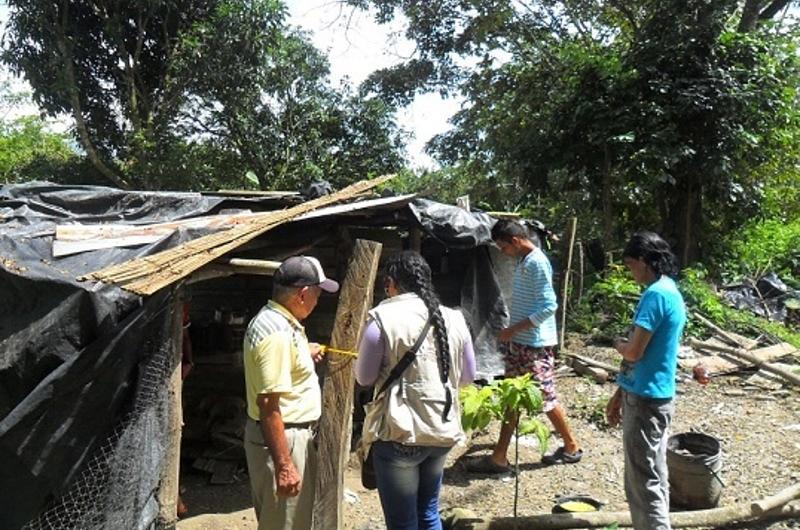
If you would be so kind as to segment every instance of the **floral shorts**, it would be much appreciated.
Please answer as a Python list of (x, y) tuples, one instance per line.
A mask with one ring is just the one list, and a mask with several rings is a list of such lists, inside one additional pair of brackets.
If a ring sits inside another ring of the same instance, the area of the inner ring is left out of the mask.
[(530, 373), (539, 383), (544, 400), (543, 411), (548, 412), (554, 409), (558, 403), (555, 387), (555, 353), (553, 347), (538, 347), (512, 342), (501, 344), (501, 353), (503, 357), (505, 366), (505, 376), (514, 377)]

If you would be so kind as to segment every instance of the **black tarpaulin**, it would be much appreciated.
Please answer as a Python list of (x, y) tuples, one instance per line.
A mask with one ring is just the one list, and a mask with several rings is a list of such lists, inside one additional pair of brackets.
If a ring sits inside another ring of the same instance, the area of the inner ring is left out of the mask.
[[(121, 469), (108, 463), (123, 455), (118, 445), (124, 433), (138, 441), (132, 447), (151, 450), (164, 444), (158, 429), (148, 435), (130, 430), (144, 417), (150, 416), (163, 405), (156, 399), (142, 401), (144, 393), (155, 395), (173, 357), (169, 321), (173, 303), (170, 291), (144, 299), (112, 286), (76, 281), (80, 275), (139, 256), (155, 253), (184, 241), (188, 235), (180, 230), (150, 245), (92, 251), (56, 259), (51, 254), (56, 225), (76, 221), (89, 224), (108, 221), (141, 222), (166, 221), (205, 213), (220, 207), (226, 201), (193, 194), (139, 194), (104, 188), (30, 184), (0, 187), (0, 323), (0, 492), (0, 529), (16, 529), (27, 523), (29, 528), (135, 528), (144, 510), (131, 508), (132, 504), (144, 505), (150, 494), (134, 494), (124, 503), (103, 503), (102, 494), (109, 492), (108, 475)], [(160, 466), (154, 465), (146, 477), (117, 476), (115, 487), (149, 485), (154, 492)], [(49, 513), (58, 513), (57, 522), (40, 519)], [(69, 487), (72, 506), (66, 507), (63, 498)], [(84, 496), (77, 502), (73, 490), (81, 490)], [(106, 524), (114, 519), (120, 526)]]
[(416, 199), (409, 204), (409, 210), (417, 221), (428, 234), (449, 246), (465, 249), (491, 244), (491, 229), (497, 220), (486, 214), (467, 211), (459, 207), (448, 205), (425, 199)]

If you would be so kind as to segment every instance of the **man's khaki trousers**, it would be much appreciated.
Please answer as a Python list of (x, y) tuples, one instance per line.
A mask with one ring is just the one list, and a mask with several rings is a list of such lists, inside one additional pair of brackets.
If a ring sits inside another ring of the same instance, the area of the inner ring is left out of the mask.
[(313, 432), (308, 428), (299, 429), (293, 428), (286, 429), (286, 437), (292, 460), (302, 479), (300, 494), (295, 497), (276, 497), (276, 490), (274, 465), (269, 451), (265, 446), (260, 424), (248, 418), (245, 430), (245, 450), (256, 517), (258, 521), (258, 530), (308, 530), (311, 526), (316, 474), (316, 449)]

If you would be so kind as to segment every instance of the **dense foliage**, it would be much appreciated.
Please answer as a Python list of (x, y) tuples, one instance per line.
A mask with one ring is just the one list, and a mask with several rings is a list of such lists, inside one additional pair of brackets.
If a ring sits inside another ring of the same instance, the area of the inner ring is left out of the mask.
[[(752, 336), (766, 335), (800, 347), (800, 329), (791, 329), (779, 323), (759, 317), (748, 311), (734, 309), (724, 302), (708, 283), (705, 271), (698, 269), (687, 269), (684, 273), (680, 286), (687, 304), (703, 314), (711, 318), (713, 322), (722, 328)], [(700, 335), (705, 331), (696, 323), (689, 321), (689, 333)]]
[(800, 216), (788, 221), (771, 218), (746, 224), (742, 230), (731, 236), (726, 246), (729, 258), (724, 265), (722, 277), (730, 279), (737, 279), (743, 276), (750, 278), (757, 279), (767, 272), (772, 271), (792, 282), (791, 277), (800, 280)]
[(796, 188), (800, 122), (797, 87), (800, 83), (796, 30), (791, 23), (772, 23), (789, 2), (684, 0), (619, 2), (589, 2), (581, 0), (471, 1), (350, 0), (351, 5), (372, 7), (378, 21), (396, 20), (401, 13), (407, 19), (406, 36), (417, 43), (417, 53), (408, 63), (373, 75), (366, 87), (400, 103), (423, 89), (462, 93), (468, 103), (455, 117), (453, 130), (435, 139), (429, 147), (440, 160), (466, 174), (492, 182), (502, 203), (495, 206), (513, 210), (532, 202), (540, 194), (567, 205), (561, 212), (579, 214), (583, 236), (600, 236), (610, 244), (621, 241), (634, 229), (653, 228), (671, 240), (684, 263), (718, 251), (719, 232), (727, 233), (764, 210), (768, 182), (778, 178)]
[(37, 116), (25, 116), (16, 119), (0, 122), (0, 183), (11, 183), (29, 180), (45, 180), (78, 158), (77, 152), (68, 145), (68, 135), (49, 131), (46, 124)]
[(107, 181), (122, 187), (161, 188), (203, 188), (246, 184), (244, 175), (252, 171), (261, 188), (294, 187), (323, 176), (339, 185), (371, 174), (399, 169), (403, 162), (400, 152), (403, 139), (393, 119), (393, 109), (380, 100), (333, 89), (327, 81), (328, 67), (325, 58), (309, 44), (304, 35), (286, 25), (286, 8), (277, 0), (155, 0), (136, 2), (62, 0), (10, 0), (10, 18), (4, 43), (3, 62), (32, 85), (35, 101), (49, 116), (67, 114), (74, 120), (76, 137), (93, 169)]
[(635, 283), (625, 267), (611, 264), (606, 274), (597, 277), (594, 282), (572, 311), (570, 315), (570, 324), (574, 329), (584, 333), (593, 334), (595, 338), (608, 343), (615, 337), (628, 335), (635, 307), (641, 292), (640, 286)]
[[(626, 336), (628, 332), (641, 289), (633, 280), (625, 268), (621, 266), (611, 266), (605, 275), (596, 280), (578, 304), (571, 310), (568, 321), (573, 330), (592, 335), (598, 340), (607, 342), (616, 336)], [(800, 329), (791, 329), (777, 322), (767, 320), (746, 310), (737, 310), (728, 305), (709, 283), (707, 274), (702, 268), (689, 268), (682, 271), (679, 286), (690, 313), (685, 334), (690, 336), (707, 337), (710, 331), (690, 315), (696, 311), (724, 329), (741, 333), (747, 336), (759, 336), (766, 335), (800, 347)]]

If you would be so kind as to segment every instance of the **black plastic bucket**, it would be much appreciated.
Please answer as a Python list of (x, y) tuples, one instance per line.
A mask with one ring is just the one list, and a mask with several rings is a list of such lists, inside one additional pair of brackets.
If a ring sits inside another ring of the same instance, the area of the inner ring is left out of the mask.
[(700, 433), (684, 433), (671, 436), (668, 440), (667, 449), (667, 463), (669, 475), (671, 506), (692, 509), (709, 509), (717, 506), (724, 484), (720, 476), (722, 465), (722, 455), (720, 442), (714, 437)]

